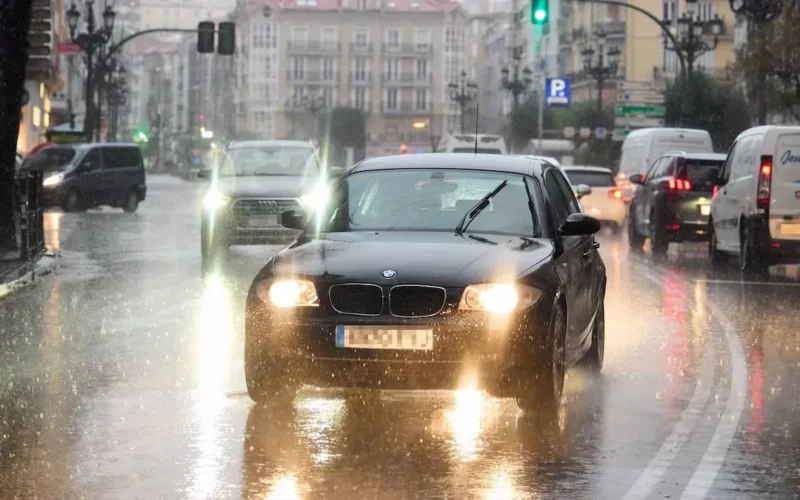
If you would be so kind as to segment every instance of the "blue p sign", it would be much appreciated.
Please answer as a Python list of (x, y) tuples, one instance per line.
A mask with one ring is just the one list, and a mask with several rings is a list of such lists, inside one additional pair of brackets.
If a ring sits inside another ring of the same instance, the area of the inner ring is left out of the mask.
[(570, 107), (571, 95), (570, 80), (566, 78), (547, 78), (545, 82), (545, 105), (548, 107)]

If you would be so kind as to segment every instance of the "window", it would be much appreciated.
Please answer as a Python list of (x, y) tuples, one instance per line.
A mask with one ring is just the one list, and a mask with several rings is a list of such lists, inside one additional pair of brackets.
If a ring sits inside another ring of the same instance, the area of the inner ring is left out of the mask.
[(366, 58), (354, 58), (354, 81), (367, 81), (367, 76), (369, 64), (369, 60)]
[(550, 169), (545, 177), (545, 188), (547, 192), (549, 204), (552, 208), (556, 226), (560, 227), (564, 224), (571, 213), (574, 213), (571, 202), (570, 197), (572, 197), (571, 190), (567, 189), (568, 193), (565, 192), (560, 185), (558, 178), (554, 170)]
[(354, 32), (354, 38), (353, 36), (354, 45), (363, 47), (368, 45), (369, 41), (369, 32), (368, 28), (357, 28)]
[(363, 87), (357, 87), (352, 89), (353, 95), (352, 104), (355, 108), (363, 110), (367, 110), (367, 89)]
[(293, 79), (300, 80), (305, 77), (305, 57), (292, 57), (292, 75)]
[(428, 106), (427, 105), (427, 89), (416, 89), (415, 96), (415, 106), (416, 110), (426, 110)]
[(324, 107), (327, 109), (333, 108), (335, 105), (335, 89), (330, 87), (326, 87), (322, 89), (322, 99)]
[(356, 9), (361, 11), (366, 10), (367, 5), (367, 0), (356, 0)]
[(386, 79), (391, 81), (399, 79), (400, 60), (396, 58), (387, 58), (386, 61)]
[(428, 59), (418, 59), (416, 62), (416, 77), (417, 81), (426, 81), (428, 78)]
[(399, 29), (388, 29), (386, 33), (386, 43), (388, 48), (393, 49), (399, 49), (400, 45), (400, 33)]
[(334, 43), (338, 42), (338, 31), (336, 27), (322, 27), (321, 38), (324, 43)]
[(103, 169), (110, 169), (139, 166), (141, 163), (141, 156), (138, 149), (129, 147), (125, 148), (111, 147), (101, 148)]
[[(314, 149), (310, 147), (280, 147), (272, 146), (254, 147), (230, 148), (219, 173), (220, 176), (267, 176), (272, 175), (299, 176), (318, 176), (320, 170)], [(266, 116), (258, 115), (258, 119), (266, 120)]]
[[(523, 175), (479, 171), (414, 169), (410, 170), (384, 170), (358, 172), (347, 177), (331, 195), (331, 201), (321, 214), (322, 232), (387, 231), (416, 230), (453, 232), (466, 212), (473, 208), (479, 200), (503, 182), (508, 182), (496, 195), (488, 206), (477, 214), (467, 228), (465, 233), (508, 234), (537, 237), (540, 233), (538, 220), (534, 221), (528, 205), (529, 200)], [(542, 214), (541, 201), (534, 198), (534, 213)]]
[(80, 163), (80, 168), (87, 170), (91, 170), (95, 169), (100, 168), (101, 164), (101, 159), (100, 150), (96, 148), (90, 150), (85, 154)]
[(391, 110), (397, 110), (399, 102), (398, 89), (394, 88), (386, 89), (386, 109)]
[(331, 81), (336, 79), (336, 64), (337, 62), (335, 58), (329, 58), (331, 57), (322, 59), (323, 75), (323, 80), (327, 81)]
[(417, 28), (415, 31), (415, 43), (418, 50), (426, 50), (430, 47), (431, 35), (430, 29)]
[(303, 26), (292, 26), (292, 32), (291, 39), (294, 44), (299, 45), (306, 42), (308, 33), (307, 27)]

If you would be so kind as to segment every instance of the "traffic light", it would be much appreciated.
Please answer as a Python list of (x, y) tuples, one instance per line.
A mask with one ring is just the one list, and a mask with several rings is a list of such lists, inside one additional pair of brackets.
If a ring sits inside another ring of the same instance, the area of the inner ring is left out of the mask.
[(28, 48), (29, 57), (26, 68), (26, 79), (44, 80), (50, 78), (51, 58), (51, 47), (52, 17), (51, 0), (33, 0), (32, 16), (28, 34), (29, 50)]
[(235, 50), (235, 23), (231, 22), (221, 22), (219, 25), (219, 35), (217, 51), (221, 55), (233, 55)]
[(148, 136), (145, 130), (140, 129), (135, 132), (134, 137), (134, 141), (137, 143), (144, 143), (148, 142)]
[(407, 144), (403, 143), (401, 143), (400, 148), (401, 154), (408, 154), (408, 148)]
[(214, 53), (215, 37), (215, 23), (208, 21), (204, 21), (199, 23), (198, 24), (198, 30), (197, 49), (198, 53)]
[(549, 20), (549, 0), (531, 0), (531, 20), (532, 24), (537, 25), (544, 25), (548, 24)]

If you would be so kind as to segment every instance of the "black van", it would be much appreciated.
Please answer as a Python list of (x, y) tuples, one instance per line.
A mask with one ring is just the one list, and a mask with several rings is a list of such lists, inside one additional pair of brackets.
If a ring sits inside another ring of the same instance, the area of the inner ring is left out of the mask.
[(43, 171), (43, 199), (45, 206), (59, 206), (66, 211), (81, 211), (101, 205), (106, 205), (123, 208), (127, 212), (136, 212), (139, 203), (146, 198), (145, 168), (140, 148), (134, 144), (99, 144), (62, 145), (47, 146), (25, 161), (23, 167)]

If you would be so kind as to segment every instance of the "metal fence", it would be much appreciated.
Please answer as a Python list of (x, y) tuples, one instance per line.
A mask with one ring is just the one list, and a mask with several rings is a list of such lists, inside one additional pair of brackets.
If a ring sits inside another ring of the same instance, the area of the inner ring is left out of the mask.
[(43, 215), (43, 206), (41, 201), (42, 189), (42, 172), (23, 170), (16, 173), (14, 183), (14, 203), (16, 210), (20, 256), (21, 260), (30, 262), (35, 261), (45, 252), (45, 245)]

